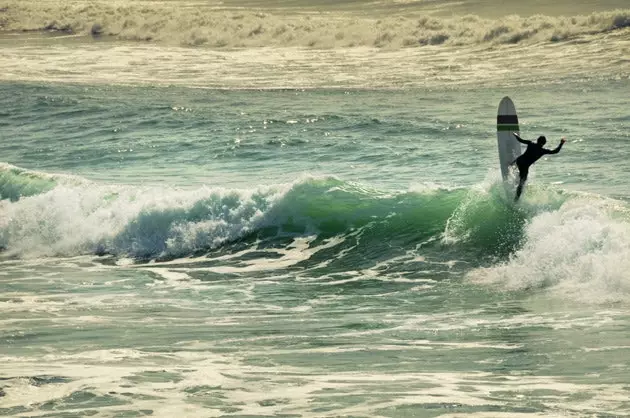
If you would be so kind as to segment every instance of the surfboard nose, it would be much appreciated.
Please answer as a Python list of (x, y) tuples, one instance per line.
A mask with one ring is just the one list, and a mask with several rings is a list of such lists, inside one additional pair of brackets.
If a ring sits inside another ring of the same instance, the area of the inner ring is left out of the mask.
[(497, 134), (499, 157), (499, 161), (503, 180), (506, 181), (509, 174), (509, 164), (513, 162), (522, 152), (521, 145), (510, 133), (519, 131), (519, 123), (514, 104), (510, 98), (506, 96), (500, 101), (497, 117)]

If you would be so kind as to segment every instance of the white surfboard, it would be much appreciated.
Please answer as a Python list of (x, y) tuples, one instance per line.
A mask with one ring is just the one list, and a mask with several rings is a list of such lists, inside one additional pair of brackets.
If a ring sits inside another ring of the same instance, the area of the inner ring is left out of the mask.
[(510, 98), (506, 96), (501, 101), (499, 105), (497, 117), (497, 134), (499, 157), (501, 172), (504, 181), (507, 181), (509, 176), (509, 165), (522, 153), (522, 149), (521, 145), (512, 134), (512, 132), (519, 132), (518, 118), (516, 112), (514, 104)]

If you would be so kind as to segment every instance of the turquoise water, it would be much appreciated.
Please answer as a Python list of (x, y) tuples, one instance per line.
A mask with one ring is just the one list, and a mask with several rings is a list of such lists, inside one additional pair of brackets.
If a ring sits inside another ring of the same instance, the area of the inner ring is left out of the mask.
[[(386, 23), (424, 11), (434, 17), (421, 24), (449, 37), (440, 44), (397, 47), (396, 35), (412, 36), (402, 28), (385, 45), (373, 46), (370, 31), (354, 33), (352, 27), (370, 27), (352, 2), (329, 7), (335, 30), (350, 25), (328, 48), (291, 43), (287, 33), (299, 34), (315, 5), (266, 3), (265, 21), (288, 27), (268, 46), (255, 44), (253, 35), (272, 33), (267, 25), (251, 36), (243, 28), (261, 12), (223, 4), (220, 13), (242, 13), (230, 42), (250, 44), (222, 49), (205, 42), (173, 44), (164, 40), (172, 22), (154, 19), (174, 2), (155, 2), (151, 8), (130, 2), (127, 27), (120, 29), (108, 20), (109, 4), (96, 2), (90, 7), (9, 3), (1, 10), (0, 109), (0, 415), (52, 417), (193, 416), (415, 417), (626, 416), (630, 413), (630, 215), (628, 204), (629, 77), (627, 12), (581, 2), (577, 8), (592, 17), (561, 18), (571, 7), (560, 2), (556, 12), (519, 21), (488, 12), (476, 38), (457, 16), (445, 17), (446, 4), (377, 5)], [(508, 94), (515, 102), (524, 139), (547, 135), (549, 148), (568, 138), (561, 153), (537, 161), (518, 205), (500, 180), (496, 140), (496, 114), (499, 101)], [(89, 34), (88, 14), (110, 32), (95, 40)], [(464, 2), (456, 7), (486, 13), (489, 2)], [(140, 20), (155, 38), (129, 36)], [(315, 25), (308, 32), (324, 43), (328, 29)], [(185, 6), (173, 21), (193, 19)], [(214, 17), (203, 8), (194, 19)], [(525, 37), (515, 27), (537, 30)], [(194, 36), (208, 36), (206, 24)]]
[[(4, 415), (168, 415), (182, 411), (194, 415), (288, 415), (431, 416), (458, 413), (620, 414), (627, 409), (628, 258), (630, 247), (625, 180), (628, 118), (622, 105), (627, 81), (602, 85), (534, 86), (519, 90), (516, 100), (525, 138), (545, 133), (553, 144), (563, 134), (569, 141), (561, 153), (537, 163), (522, 202), (515, 206), (500, 184), (494, 129), (496, 105), (507, 89), (371, 91), (223, 91), (195, 89), (4, 83), (1, 194), (3, 384)], [(545, 104), (552, 96), (561, 113), (549, 112)]]

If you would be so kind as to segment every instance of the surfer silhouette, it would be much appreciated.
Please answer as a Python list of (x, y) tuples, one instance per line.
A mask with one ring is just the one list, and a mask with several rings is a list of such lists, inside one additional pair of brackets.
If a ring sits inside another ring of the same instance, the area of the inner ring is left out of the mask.
[(515, 202), (519, 199), (524, 185), (527, 179), (529, 167), (544, 155), (549, 154), (555, 154), (559, 152), (566, 141), (564, 137), (562, 137), (559, 145), (555, 149), (551, 150), (542, 147), (546, 144), (546, 140), (545, 136), (540, 136), (535, 143), (531, 141), (522, 139), (518, 134), (514, 133), (513, 134), (520, 143), (527, 145), (526, 151), (512, 162), (510, 165), (517, 165), (519, 172), (519, 184), (516, 191)]

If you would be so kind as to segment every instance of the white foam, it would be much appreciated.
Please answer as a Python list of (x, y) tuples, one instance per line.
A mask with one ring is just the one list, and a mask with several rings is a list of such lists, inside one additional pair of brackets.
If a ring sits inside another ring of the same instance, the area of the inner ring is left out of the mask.
[(526, 226), (524, 244), (508, 261), (495, 266), (474, 270), (468, 274), (468, 278), (477, 282), (494, 284), (506, 290), (547, 289), (557, 296), (587, 303), (604, 303), (630, 300), (630, 224), (625, 207), (618, 202), (585, 196), (567, 201), (558, 210), (542, 213), (534, 217)]
[[(567, 78), (584, 81), (602, 78), (607, 79), (626, 78), (630, 76), (627, 66), (620, 65), (630, 44), (626, 30), (596, 35), (582, 35), (589, 40), (579, 44), (566, 42), (460, 46), (455, 44), (383, 50), (369, 45), (315, 49), (289, 45), (270, 47), (263, 44), (254, 48), (213, 50), (153, 44), (105, 43), (53, 43), (49, 45), (16, 43), (3, 44), (0, 59), (0, 80), (86, 83), (172, 85), (206, 88), (313, 88), (318, 87), (377, 88), (418, 87), (448, 85), (460, 85), (537, 83)], [(505, 56), (519, 57), (506, 65)]]
[[(92, 254), (103, 250), (133, 257), (189, 254), (200, 248), (211, 248), (243, 235), (265, 221), (266, 211), (279, 198), (291, 188), (290, 184), (256, 190), (231, 190), (205, 187), (195, 190), (122, 186), (102, 186), (85, 181), (84, 184), (60, 185), (45, 193), (23, 198), (18, 201), (5, 204), (0, 208), (3, 215), (0, 219), (0, 246), (4, 246), (8, 254), (31, 258), (45, 256)], [(197, 221), (198, 213), (207, 214), (204, 219)]]

